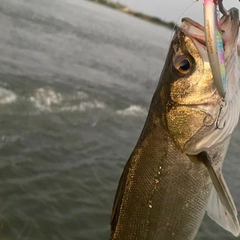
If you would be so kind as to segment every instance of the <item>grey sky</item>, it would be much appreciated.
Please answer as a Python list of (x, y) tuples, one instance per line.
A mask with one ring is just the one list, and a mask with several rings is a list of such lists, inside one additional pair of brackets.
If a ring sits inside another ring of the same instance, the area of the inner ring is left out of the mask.
[[(135, 10), (151, 15), (156, 16), (164, 20), (169, 21), (179, 22), (182, 17), (189, 17), (198, 22), (203, 23), (203, 0), (193, 1), (195, 0), (114, 0), (127, 6)], [(238, 0), (225, 0), (223, 2), (226, 9), (228, 9), (234, 6), (235, 7), (240, 8), (240, 4)], [(186, 9), (189, 7), (188, 11)]]

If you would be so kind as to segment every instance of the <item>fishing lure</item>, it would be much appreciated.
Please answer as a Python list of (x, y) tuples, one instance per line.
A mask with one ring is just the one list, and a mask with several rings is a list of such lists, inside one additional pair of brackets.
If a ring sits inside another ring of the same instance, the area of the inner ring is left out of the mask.
[[(209, 60), (212, 71), (214, 82), (218, 91), (222, 98), (224, 98), (226, 91), (226, 78), (224, 60), (224, 51), (223, 46), (222, 35), (220, 27), (219, 11), (224, 15), (228, 15), (228, 13), (223, 6), (222, 1), (224, 0), (204, 0), (204, 23), (205, 29), (206, 45), (207, 47)], [(219, 10), (217, 9), (219, 5)]]

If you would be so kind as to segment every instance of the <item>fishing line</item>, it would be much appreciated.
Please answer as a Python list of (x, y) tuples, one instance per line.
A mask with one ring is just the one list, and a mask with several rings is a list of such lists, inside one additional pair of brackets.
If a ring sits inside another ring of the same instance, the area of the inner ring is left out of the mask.
[(172, 34), (170, 39), (169, 42), (170, 43), (172, 39), (175, 32), (175, 29), (181, 24), (179, 24), (184, 14), (195, 4), (200, 0), (193, 0), (190, 2), (192, 2), (191, 4), (186, 7), (186, 8), (181, 14), (175, 22), (174, 27), (172, 29)]

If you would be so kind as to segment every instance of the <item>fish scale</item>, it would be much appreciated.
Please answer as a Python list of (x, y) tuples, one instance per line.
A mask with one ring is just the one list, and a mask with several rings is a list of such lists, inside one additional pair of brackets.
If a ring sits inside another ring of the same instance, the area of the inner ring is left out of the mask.
[[(206, 209), (206, 203), (212, 184), (206, 168), (201, 162), (194, 163), (176, 147), (172, 140), (163, 129), (158, 128), (147, 136), (145, 140), (138, 146), (142, 151), (135, 150), (129, 161), (130, 167), (125, 169), (123, 175), (127, 170), (129, 174), (126, 180), (126, 187), (122, 189), (124, 196), (121, 202), (118, 222), (113, 235), (111, 239), (124, 239), (128, 240), (133, 239), (192, 239), (201, 223)], [(161, 164), (160, 175), (158, 172)], [(158, 177), (159, 183), (155, 182)], [(151, 207), (148, 205), (151, 200)]]

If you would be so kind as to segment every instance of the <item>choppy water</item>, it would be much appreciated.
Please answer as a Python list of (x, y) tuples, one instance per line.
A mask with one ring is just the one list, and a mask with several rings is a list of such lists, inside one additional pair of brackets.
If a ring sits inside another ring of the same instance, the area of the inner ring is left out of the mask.
[[(134, 146), (142, 128), (153, 92), (155, 88), (164, 62), (172, 32), (168, 30), (98, 5), (80, 0), (1, 0), (0, 7), (0, 168), (0, 240), (7, 240), (58, 240), (63, 239), (100, 240), (109, 239), (109, 221), (112, 203), (119, 178), (125, 163)], [(239, 160), (240, 128), (235, 131), (224, 168), (225, 176), (237, 206), (240, 210), (240, 165)], [(196, 239), (235, 239), (226, 232), (206, 218)]]

